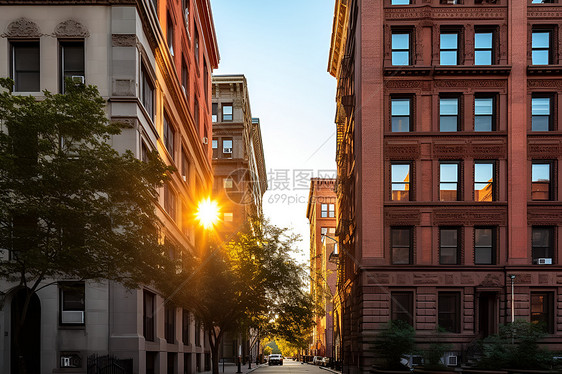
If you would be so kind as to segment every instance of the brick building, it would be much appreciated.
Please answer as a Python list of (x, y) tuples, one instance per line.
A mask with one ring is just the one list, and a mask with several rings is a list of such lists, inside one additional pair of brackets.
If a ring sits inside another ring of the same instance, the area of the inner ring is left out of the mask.
[[(1, 1), (0, 76), (11, 76), (15, 81), (15, 91), (42, 99), (42, 90), (61, 92), (65, 76), (97, 86), (102, 96), (107, 99), (107, 112), (110, 119), (125, 124), (123, 132), (111, 139), (111, 144), (119, 151), (131, 150), (139, 159), (145, 157), (147, 150), (157, 150), (164, 162), (179, 170), (162, 189), (156, 208), (163, 223), (162, 235), (185, 251), (193, 251), (200, 247), (192, 217), (199, 198), (210, 194), (212, 180), (211, 149), (208, 139), (211, 133), (211, 71), (218, 66), (219, 56), (209, 0), (157, 1), (144, 0), (72, 1)], [(24, 353), (29, 372), (86, 372), (87, 357), (93, 354), (110, 354), (122, 359), (132, 359), (134, 373), (192, 373), (210, 369), (210, 351), (201, 327), (190, 312), (166, 302), (151, 286), (129, 291), (115, 282), (55, 282), (38, 291), (26, 323), (35, 326), (23, 345), (27, 347)], [(2, 281), (3, 302), (0, 308), (0, 373), (14, 372), (15, 353), (11, 349), (14, 323), (11, 312), (21, 303), (21, 292)]]
[[(262, 215), (262, 202), (263, 196), (268, 187), (260, 123), (259, 118), (252, 118), (248, 86), (244, 75), (213, 75), (212, 80), (212, 124), (213, 128), (212, 149), (214, 176), (213, 195), (221, 204), (222, 221), (216, 228), (221, 240), (228, 241), (241, 230), (250, 218)], [(248, 359), (253, 360), (262, 353), (257, 332), (252, 330), (234, 337), (229, 333), (223, 338), (221, 354), (223, 359), (234, 362), (239, 355), (244, 361)]]
[(315, 316), (315, 324), (313, 328), (313, 334), (309, 349), (309, 354), (327, 357), (335, 357), (334, 334), (334, 313), (333, 300), (336, 289), (336, 272), (337, 246), (335, 233), (336, 225), (336, 208), (335, 179), (312, 178), (309, 193), (307, 208), (307, 215), (310, 225), (310, 258), (311, 292), (316, 304), (323, 308), (323, 314)]
[[(513, 317), (541, 324), (547, 333), (544, 343), (552, 349), (562, 348), (562, 290), (560, 284), (562, 205), (560, 201), (561, 120), (562, 76), (559, 45), (562, 16), (562, 4), (557, 1), (457, 0), (336, 0), (328, 70), (337, 80), (338, 227), (336, 233), (341, 241), (338, 297), (342, 300), (342, 331), (345, 372), (367, 371), (372, 358), (369, 342), (389, 319), (402, 319), (413, 325), (421, 344), (433, 335), (438, 325), (448, 330), (436, 338), (453, 344), (445, 359), (452, 366), (467, 360), (473, 341), (496, 331)], [(514, 275), (514, 294), (512, 299), (510, 275)]]

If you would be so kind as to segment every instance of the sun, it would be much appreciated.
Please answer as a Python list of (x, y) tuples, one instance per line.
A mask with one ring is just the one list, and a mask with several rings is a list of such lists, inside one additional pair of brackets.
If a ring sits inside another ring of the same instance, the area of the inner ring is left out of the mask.
[(199, 202), (196, 214), (196, 217), (200, 224), (206, 229), (212, 229), (219, 220), (219, 216), (220, 210), (218, 203), (210, 198), (207, 198)]

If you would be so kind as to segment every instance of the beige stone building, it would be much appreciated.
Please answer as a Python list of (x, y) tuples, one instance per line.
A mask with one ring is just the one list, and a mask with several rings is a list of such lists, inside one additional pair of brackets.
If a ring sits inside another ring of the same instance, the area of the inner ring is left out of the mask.
[[(110, 139), (118, 151), (130, 150), (140, 158), (149, 150), (157, 150), (165, 162), (175, 166), (178, 171), (161, 192), (157, 210), (164, 223), (164, 235), (186, 250), (194, 250), (198, 245), (191, 217), (197, 201), (210, 192), (212, 179), (210, 134), (211, 130), (211, 71), (218, 66), (219, 56), (209, 0), (158, 1), (154, 0), (62, 1), (1, 1), (0, 28), (0, 76), (9, 76), (15, 79), (15, 91), (41, 98), (41, 90), (60, 92), (65, 76), (96, 86), (107, 101), (107, 113), (111, 120), (125, 122), (128, 126), (121, 134)], [(86, 373), (87, 357), (94, 353), (102, 355), (110, 354), (125, 359), (132, 359), (133, 373), (192, 373), (210, 368), (210, 356), (203, 332), (188, 311), (170, 305), (150, 286), (135, 290), (127, 290), (115, 283), (59, 282), (44, 288), (33, 301), (28, 320), (33, 332), (27, 336), (25, 357), (30, 373), (52, 373), (59, 372)], [(10, 373), (13, 366), (11, 311), (18, 306), (19, 297), (12, 285), (1, 283), (0, 288), (4, 296), (0, 311), (0, 373)]]
[[(218, 198), (222, 207), (222, 221), (218, 228), (221, 239), (227, 240), (241, 230), (250, 217), (262, 214), (262, 198), (268, 187), (259, 118), (252, 118), (247, 82), (243, 75), (215, 75), (212, 79), (213, 84), (212, 109), (213, 133), (212, 143), (214, 178), (213, 195)], [(241, 335), (237, 337), (227, 336), (223, 341), (222, 357), (228, 360), (234, 360), (238, 356), (255, 361), (256, 356), (260, 354), (257, 335), (251, 332), (245, 337)]]

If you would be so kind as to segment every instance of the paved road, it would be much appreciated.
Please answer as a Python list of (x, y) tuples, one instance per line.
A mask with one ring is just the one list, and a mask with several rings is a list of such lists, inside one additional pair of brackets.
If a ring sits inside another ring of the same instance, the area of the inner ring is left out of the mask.
[(253, 372), (256, 374), (298, 374), (302, 373), (311, 374), (331, 374), (329, 371), (323, 370), (316, 366), (311, 365), (307, 364), (302, 364), (299, 362), (285, 359), (283, 366), (263, 366)]

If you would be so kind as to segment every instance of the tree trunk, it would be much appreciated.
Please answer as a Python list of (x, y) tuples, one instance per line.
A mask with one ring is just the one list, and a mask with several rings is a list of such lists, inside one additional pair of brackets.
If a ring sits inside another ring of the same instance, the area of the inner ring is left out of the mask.
[[(12, 347), (15, 351), (18, 358), (17, 362), (19, 374), (27, 374), (26, 365), (26, 361), (23, 353), (21, 341), (23, 327), (26, 319), (27, 313), (33, 292), (30, 289), (26, 288), (26, 295), (24, 303), (21, 312), (19, 320), (15, 327), (14, 336), (14, 347)], [(14, 300), (11, 301), (14, 302)]]
[(222, 329), (217, 336), (215, 329), (212, 328), (208, 330), (209, 341), (211, 349), (212, 370), (212, 374), (219, 374), (219, 351), (220, 345), (222, 338)]

